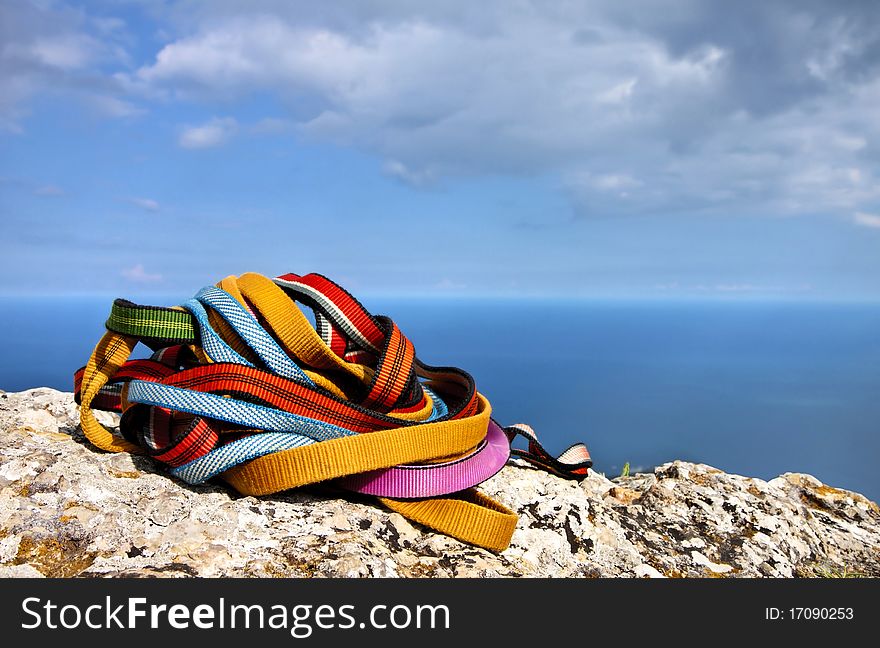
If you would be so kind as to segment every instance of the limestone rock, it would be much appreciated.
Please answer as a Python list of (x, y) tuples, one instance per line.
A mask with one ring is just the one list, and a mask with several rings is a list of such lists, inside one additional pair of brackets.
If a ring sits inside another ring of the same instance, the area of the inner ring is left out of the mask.
[(652, 473), (610, 480), (595, 472), (578, 484), (523, 466), (511, 465), (479, 488), (519, 512), (520, 520), (510, 548), (497, 555), (417, 526), (370, 500), (315, 487), (259, 498), (239, 496), (220, 484), (191, 487), (168, 476), (148, 458), (99, 452), (85, 442), (77, 425), (78, 413), (71, 395), (46, 388), (17, 393), (0, 393), (0, 576), (330, 576), (451, 577), (456, 576), (713, 577), (857, 574), (880, 576), (880, 513), (876, 504), (858, 494), (826, 486), (807, 474), (786, 474), (769, 482), (725, 473), (708, 466), (677, 461), (660, 466)]

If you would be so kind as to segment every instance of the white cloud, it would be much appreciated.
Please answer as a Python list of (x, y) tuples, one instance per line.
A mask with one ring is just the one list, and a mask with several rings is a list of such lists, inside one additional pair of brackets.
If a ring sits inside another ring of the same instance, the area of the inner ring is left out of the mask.
[(610, 191), (615, 191), (636, 188), (643, 184), (628, 174), (624, 173), (596, 174), (587, 172), (580, 175), (573, 175), (573, 181), (586, 184), (596, 189)]
[(141, 208), (148, 211), (154, 212), (159, 211), (160, 205), (157, 201), (152, 199), (140, 197), (133, 197), (129, 199), (132, 204)]
[(93, 61), (100, 49), (99, 43), (92, 38), (80, 33), (69, 33), (58, 36), (38, 38), (31, 43), (26, 51), (20, 54), (28, 56), (40, 64), (64, 70), (72, 70), (84, 68)]
[(185, 127), (178, 139), (178, 143), (181, 147), (189, 149), (199, 149), (219, 146), (227, 142), (237, 131), (238, 125), (234, 118), (228, 117), (224, 118), (214, 118), (202, 125)]
[(0, 3), (0, 130), (16, 133), (25, 132), (22, 124), (29, 112), (29, 105), (35, 97), (48, 94), (81, 103), (105, 116), (129, 116), (138, 110), (126, 99), (118, 96), (122, 89), (103, 69), (124, 68), (130, 63), (125, 44), (124, 23), (110, 17), (105, 20), (89, 21), (84, 10), (68, 7), (62, 2)]
[[(721, 26), (726, 17), (696, 9), (676, 32), (664, 16), (647, 5), (632, 14), (616, 10), (612, 4), (556, 5), (546, 9), (490, 1), (461, 14), (434, 7), (413, 12), (397, 5), (350, 5), (347, 14), (297, 4), (261, 4), (260, 12), (243, 12), (233, 3), (194, 3), (184, 34), (165, 45), (151, 62), (125, 77), (126, 84), (151, 96), (226, 100), (269, 91), (286, 103), (300, 134), (368, 151), (384, 159), (384, 172), (414, 186), (424, 186), (447, 177), (489, 174), (555, 174), (582, 213), (619, 213), (719, 209), (793, 213), (857, 208), (878, 194), (875, 166), (863, 159), (880, 130), (872, 116), (880, 94), (877, 74), (863, 74), (843, 85), (839, 79), (872, 32), (821, 20), (783, 21), (770, 11), (760, 30), (739, 40)], [(180, 141), (193, 147), (216, 145), (229, 138), (229, 129), (211, 122)], [(754, 51), (755, 38), (777, 58), (756, 61), (743, 55)], [(818, 69), (828, 92), (816, 85)], [(789, 66), (800, 66), (798, 80)]]
[[(658, 42), (617, 32), (610, 41), (588, 46), (572, 42), (572, 27), (562, 20), (551, 19), (552, 13), (502, 19), (494, 35), (421, 20), (373, 23), (361, 33), (349, 33), (274, 16), (240, 17), (214, 21), (210, 26), (163, 47), (153, 64), (141, 68), (130, 81), (161, 91), (167, 89), (179, 95), (227, 98), (261, 90), (276, 91), (298, 115), (303, 133), (369, 149), (388, 160), (391, 173), (401, 165), (410, 174), (434, 175), (515, 171), (540, 171), (588, 156), (647, 114), (652, 119), (679, 108), (678, 99), (696, 101), (717, 69), (717, 48), (676, 58)], [(596, 105), (597, 95), (620, 100), (632, 95), (636, 76), (619, 71), (638, 69), (638, 86), (647, 99), (628, 116)]]
[(781, 284), (769, 284), (745, 282), (729, 282), (708, 284), (704, 283), (682, 284), (676, 281), (667, 283), (655, 284), (654, 289), (659, 292), (680, 295), (689, 295), (696, 294), (700, 295), (715, 294), (728, 296), (743, 295), (764, 295), (783, 294), (790, 295), (810, 292), (814, 289), (810, 283), (804, 283), (787, 285)]
[(873, 214), (862, 212), (856, 212), (853, 217), (855, 223), (861, 226), (873, 228), (880, 228), (880, 215)]
[(139, 263), (129, 268), (126, 268), (121, 271), (121, 275), (130, 281), (137, 283), (154, 283), (162, 280), (162, 275), (157, 273), (148, 273), (142, 264)]
[(730, 283), (728, 284), (717, 284), (712, 286), (712, 290), (724, 293), (743, 293), (756, 292), (764, 290), (777, 290), (773, 287), (759, 286), (754, 284), (746, 283)]
[(467, 284), (458, 282), (446, 277), (444, 277), (433, 285), (434, 289), (441, 292), (450, 291), (459, 291), (467, 288)]
[(426, 186), (430, 184), (436, 179), (433, 173), (428, 169), (418, 169), (414, 170), (409, 168), (403, 163), (396, 160), (387, 160), (383, 166), (383, 170), (386, 174), (399, 180), (406, 184), (417, 187)]
[(629, 99), (632, 95), (637, 83), (637, 78), (631, 78), (616, 85), (600, 93), (597, 98), (600, 103), (613, 104), (619, 104), (624, 102)]
[(852, 152), (860, 151), (866, 147), (868, 143), (864, 137), (856, 134), (836, 134), (832, 140), (834, 144), (844, 150)]
[(85, 99), (86, 103), (90, 106), (98, 113), (102, 115), (114, 118), (123, 118), (140, 116), (147, 112), (142, 108), (129, 101), (112, 96), (97, 94), (92, 94)]
[(386, 174), (414, 186), (425, 186), (448, 178), (503, 174), (557, 179), (581, 214), (617, 214), (723, 210), (750, 214), (836, 212), (848, 215), (872, 207), (880, 197), (880, 169), (875, 155), (880, 127), (874, 115), (880, 100), (880, 68), (870, 54), (880, 47), (879, 15), (869, 7), (817, 3), (795, 9), (769, 2), (703, 6), (676, 0), (661, 9), (648, 1), (629, 8), (614, 2), (515, 4), (492, 0), (455, 6), (346, 2), (332, 9), (311, 2), (255, 0), (245, 9), (230, 0), (188, 0), (184, 10), (154, 12), (165, 44), (139, 69), (128, 68), (126, 24), (113, 16), (87, 17), (85, 10), (63, 10), (63, 4), (0, 6), (0, 23), (12, 25), (0, 58), (0, 128), (19, 132), (30, 97), (65, 87), (105, 116), (126, 117), (139, 114), (141, 102), (193, 100), (234, 110), (235, 101), (261, 94), (279, 100), (289, 114), (241, 125), (230, 115), (182, 128), (177, 141), (182, 148), (218, 147), (237, 135), (288, 132), (365, 151), (381, 159)]

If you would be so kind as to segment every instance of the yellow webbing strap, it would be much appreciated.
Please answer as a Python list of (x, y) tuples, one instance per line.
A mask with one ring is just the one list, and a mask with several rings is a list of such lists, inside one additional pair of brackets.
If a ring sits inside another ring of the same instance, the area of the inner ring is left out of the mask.
[[(352, 474), (420, 461), (427, 457), (450, 455), (472, 448), (484, 438), (491, 411), (489, 402), (480, 394), (480, 409), (475, 416), (391, 430), (366, 433), (355, 436), (336, 439), (266, 455), (232, 468), (221, 474), (222, 478), (240, 493), (255, 496), (271, 494), (304, 485)], [(466, 542), (495, 551), (502, 551), (508, 546), (518, 518), (516, 514), (499, 503), (472, 488), (455, 496), (413, 500), (378, 498), (386, 507), (414, 521)]]
[[(373, 369), (359, 364), (347, 362), (329, 349), (291, 298), (270, 279), (255, 273), (245, 273), (235, 283), (238, 295), (251, 301), (269, 329), (274, 332), (282, 345), (290, 354), (312, 367), (324, 369), (337, 369), (347, 372), (364, 384), (369, 384), (373, 377)], [(423, 420), (432, 414), (433, 400), (427, 395), (425, 405), (417, 411), (405, 413), (389, 412), (388, 415), (403, 420), (414, 421)], [(339, 397), (348, 398), (337, 385), (319, 373), (304, 368), (305, 373), (317, 384)], [(217, 285), (227, 291), (233, 282), (229, 276)]]
[[(253, 353), (216, 313), (213, 309), (208, 308), (209, 320), (224, 340), (241, 355), (257, 365)], [(304, 373), (317, 385), (327, 390), (335, 396), (345, 399), (347, 395), (332, 381), (321, 374), (303, 367)], [(227, 292), (235, 299), (246, 308), (251, 309), (238, 286), (238, 279), (233, 274), (217, 282), (217, 287)], [(222, 322), (221, 327), (215, 326), (215, 320)], [(299, 310), (293, 303), (293, 308)]]
[(85, 368), (82, 382), (80, 418), (82, 430), (91, 443), (101, 449), (112, 452), (128, 452), (134, 454), (143, 454), (141, 447), (113, 434), (97, 421), (91, 409), (91, 403), (98, 392), (118, 370), (129, 357), (139, 341), (135, 338), (107, 331), (94, 350)]
[(220, 476), (240, 492), (247, 495), (265, 495), (309, 484), (367, 471), (420, 462), (430, 458), (465, 453), (473, 450), (485, 436), (492, 408), (484, 397), (479, 396), (480, 408), (476, 415), (468, 418), (439, 421), (389, 430), (368, 432), (277, 452), (259, 457), (225, 471)]
[(240, 291), (237, 284), (237, 277), (234, 275), (230, 275), (216, 283), (217, 287), (227, 292), (237, 301), (247, 309), (248, 305)]
[(244, 273), (238, 280), (238, 287), (243, 295), (253, 303), (287, 351), (310, 367), (326, 370), (338, 370), (351, 374), (360, 381), (367, 382), (363, 365), (347, 362), (331, 351), (320, 337), (315, 329), (289, 296), (268, 278), (254, 273)]
[[(212, 327), (228, 345), (240, 355), (253, 364), (259, 365), (259, 359), (249, 346), (245, 343), (216, 311), (211, 307), (206, 308), (209, 321)], [(235, 277), (229, 276), (218, 282), (217, 286), (228, 293), (246, 308), (248, 307), (237, 287)]]
[(516, 513), (494, 500), (472, 488), (452, 496), (410, 500), (393, 499), (381, 497), (376, 498), (385, 506), (409, 519), (460, 540), (498, 552), (502, 551), (508, 547), (518, 520)]

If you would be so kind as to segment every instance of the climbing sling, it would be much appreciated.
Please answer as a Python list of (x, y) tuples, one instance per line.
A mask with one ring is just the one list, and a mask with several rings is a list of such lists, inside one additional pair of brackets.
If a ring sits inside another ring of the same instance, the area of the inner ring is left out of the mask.
[[(584, 478), (592, 464), (585, 446), (576, 443), (557, 458), (546, 452), (529, 426), (519, 424), (502, 429), (491, 417), (491, 405), (477, 390), (472, 376), (458, 368), (429, 366), (417, 359), (413, 345), (390, 318), (372, 315), (347, 291), (320, 274), (286, 274), (272, 280), (254, 273), (224, 278), (176, 308), (142, 306), (117, 298), (106, 323), (107, 330), (85, 366), (73, 376), (82, 429), (90, 442), (102, 450), (146, 455), (166, 465), (173, 476), (193, 485), (218, 477), (242, 494), (259, 496), (324, 481), (340, 489), (377, 497), (384, 506), (439, 532), (497, 552), (507, 548), (518, 519), (513, 512), (473, 488), (499, 471), (512, 454), (540, 468), (569, 479)], [(119, 432), (107, 429), (96, 420), (93, 409), (120, 413)], [(153, 350), (148, 359), (129, 359), (138, 342)], [(527, 439), (527, 449), (510, 449), (517, 435)], [(297, 302), (314, 311), (314, 325), (304, 315)]]

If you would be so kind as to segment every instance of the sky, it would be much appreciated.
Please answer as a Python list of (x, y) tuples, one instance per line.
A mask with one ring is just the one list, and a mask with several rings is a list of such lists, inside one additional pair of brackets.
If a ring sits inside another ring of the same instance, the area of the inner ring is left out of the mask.
[(0, 295), (188, 294), (231, 273), (322, 272), (359, 294), (681, 299), (880, 300), (880, 2), (504, 1), (422, 3), (360, 0), (334, 2), (193, 0), (69, 2), (2, 0), (0, 18)]

